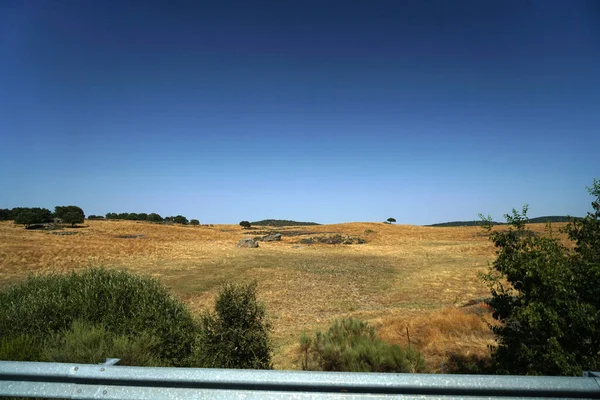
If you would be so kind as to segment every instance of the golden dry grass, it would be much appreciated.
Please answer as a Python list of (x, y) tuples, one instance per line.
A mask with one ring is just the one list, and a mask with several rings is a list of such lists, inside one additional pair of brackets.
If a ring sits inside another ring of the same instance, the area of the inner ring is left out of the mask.
[[(31, 272), (65, 272), (92, 265), (123, 268), (157, 277), (196, 312), (210, 307), (220, 284), (226, 281), (258, 281), (260, 297), (266, 304), (273, 323), (273, 335), (276, 346), (275, 366), (282, 369), (297, 368), (294, 358), (299, 335), (304, 330), (309, 333), (326, 328), (336, 318), (352, 316), (372, 322), (382, 337), (391, 342), (406, 344), (406, 326), (410, 329), (411, 343), (423, 352), (432, 372), (451, 352), (483, 354), (493, 339), (483, 320), (487, 314), (462, 307), (467, 301), (488, 296), (488, 292), (478, 275), (494, 257), (494, 249), (479, 227), (442, 228), (372, 223), (358, 223), (284, 228), (290, 230), (329, 233), (334, 232), (366, 238), (368, 242), (362, 245), (298, 245), (297, 241), (304, 236), (284, 236), (281, 242), (260, 243), (259, 249), (240, 249), (235, 246), (239, 239), (254, 235), (255, 231), (244, 231), (234, 224), (211, 227), (170, 226), (128, 221), (86, 221), (86, 227), (64, 230), (78, 232), (70, 236), (60, 236), (44, 231), (28, 231), (10, 222), (0, 222), (0, 287), (22, 280)], [(544, 231), (543, 223), (529, 226), (533, 231)], [(145, 235), (135, 239), (121, 239), (117, 235)]]

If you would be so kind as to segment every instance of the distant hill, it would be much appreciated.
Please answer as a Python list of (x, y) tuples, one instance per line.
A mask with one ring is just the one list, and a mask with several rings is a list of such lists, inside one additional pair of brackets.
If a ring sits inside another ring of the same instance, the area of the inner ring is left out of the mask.
[[(477, 220), (473, 221), (455, 221), (426, 225), (424, 226), (437, 227), (459, 227), (476, 226), (480, 226), (482, 222), (480, 220)], [(501, 223), (493, 221), (492, 224), (495, 225), (501, 225), (504, 223)]]
[(296, 226), (317, 225), (321, 225), (314, 222), (301, 222), (289, 220), (267, 219), (265, 220), (251, 222), (251, 225), (256, 226)]
[[(425, 226), (438, 227), (453, 227), (476, 226), (481, 226), (481, 220), (475, 220), (473, 221), (456, 221), (440, 223), (428, 225)], [(528, 223), (566, 222), (569, 222), (571, 217), (565, 216), (543, 216), (541, 217), (530, 218)], [(507, 223), (495, 222), (495, 221), (491, 223), (494, 225), (504, 225)], [(580, 219), (579, 217), (575, 217), (575, 219)]]
[(541, 217), (531, 218), (528, 223), (536, 223), (557, 222), (570, 222), (571, 218), (573, 218), (577, 220), (582, 218), (580, 217), (558, 216), (543, 216)]

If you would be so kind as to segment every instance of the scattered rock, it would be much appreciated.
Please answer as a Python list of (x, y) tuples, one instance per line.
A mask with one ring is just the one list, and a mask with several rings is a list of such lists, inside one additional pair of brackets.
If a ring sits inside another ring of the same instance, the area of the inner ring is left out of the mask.
[(238, 248), (255, 248), (259, 247), (258, 242), (253, 239), (249, 238), (245, 238), (240, 240), (237, 245)]
[(262, 241), (266, 242), (275, 241), (280, 241), (282, 236), (282, 234), (280, 233), (274, 233), (272, 234), (267, 235), (263, 237), (262, 236)]
[(50, 232), (51, 234), (56, 235), (74, 235), (78, 233), (79, 232), (68, 231), (64, 231), (66, 232)]
[(263, 237), (261, 236), (256, 236), (252, 239), (255, 241), (262, 241), (263, 239)]
[(114, 237), (118, 238), (127, 239), (131, 239), (140, 238), (146, 236), (143, 234), (131, 234), (129, 235), (118, 235)]
[(325, 244), (344, 244), (348, 245), (355, 244), (362, 244), (367, 242), (359, 237), (348, 236), (348, 235), (335, 234), (330, 236), (321, 236), (301, 239), (299, 242), (301, 244), (312, 244), (316, 243)]
[(33, 230), (44, 229), (44, 225), (42, 224), (31, 224), (33, 225), (26, 226), (25, 229), (28, 230)]

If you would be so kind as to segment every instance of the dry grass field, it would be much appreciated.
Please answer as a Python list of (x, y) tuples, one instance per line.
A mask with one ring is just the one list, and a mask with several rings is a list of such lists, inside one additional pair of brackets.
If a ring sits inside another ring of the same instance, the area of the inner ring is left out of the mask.
[[(298, 368), (295, 358), (300, 333), (326, 329), (333, 319), (344, 317), (357, 317), (375, 325), (380, 336), (390, 342), (406, 345), (408, 328), (411, 344), (421, 350), (431, 371), (437, 372), (450, 353), (484, 355), (493, 339), (485, 323), (491, 317), (483, 305), (463, 306), (469, 301), (486, 297), (489, 293), (477, 276), (495, 256), (494, 248), (479, 227), (447, 228), (361, 223), (281, 228), (272, 228), (277, 231), (315, 232), (299, 236), (284, 235), (281, 242), (261, 242), (259, 249), (236, 248), (238, 239), (254, 236), (269, 229), (243, 230), (238, 225), (219, 225), (212, 227), (171, 226), (129, 221), (86, 221), (82, 228), (66, 228), (59, 232), (76, 232), (71, 235), (59, 235), (44, 230), (27, 230), (10, 222), (0, 222), (0, 288), (22, 280), (31, 272), (66, 272), (89, 266), (117, 267), (157, 277), (196, 312), (210, 307), (221, 283), (228, 281), (258, 281), (261, 300), (265, 302), (273, 324), (273, 337), (276, 345), (275, 366), (280, 369)], [(339, 233), (364, 238), (368, 243), (357, 245), (298, 244), (299, 239), (327, 233)], [(533, 231), (544, 231), (544, 224), (530, 225)], [(124, 235), (144, 235), (136, 238), (118, 238)]]

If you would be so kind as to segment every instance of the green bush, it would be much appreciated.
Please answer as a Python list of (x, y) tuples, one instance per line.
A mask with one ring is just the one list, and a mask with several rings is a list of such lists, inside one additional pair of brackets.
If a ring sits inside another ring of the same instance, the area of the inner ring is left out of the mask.
[(101, 325), (94, 325), (80, 321), (74, 321), (71, 329), (51, 335), (45, 342), (41, 357), (44, 361), (95, 364), (103, 362), (107, 358), (120, 358), (119, 365), (152, 366), (161, 364), (153, 355), (160, 340), (146, 332), (134, 336), (116, 335), (108, 331)]
[(339, 371), (350, 372), (425, 372), (425, 363), (421, 354), (411, 349), (404, 349), (397, 345), (391, 345), (376, 337), (374, 328), (367, 323), (349, 318), (334, 322), (326, 333), (318, 332), (312, 339), (303, 334), (300, 340), (300, 348), (302, 355), (302, 369), (307, 370)]
[(256, 283), (245, 285), (227, 284), (220, 291), (217, 297), (213, 313), (204, 313), (201, 318), (202, 331), (196, 353), (200, 364), (205, 367), (220, 368), (263, 369), (271, 369), (271, 343), (269, 335), (270, 329), (264, 305), (257, 300), (256, 293)]
[(43, 341), (55, 334), (70, 330), (75, 320), (95, 325), (102, 325), (112, 334), (134, 337), (145, 334), (156, 337), (155, 356), (163, 361), (165, 366), (189, 366), (193, 343), (198, 332), (198, 328), (190, 313), (182, 303), (171, 296), (159, 282), (152, 278), (137, 276), (124, 271), (90, 268), (82, 272), (65, 275), (49, 275), (31, 276), (23, 283), (0, 293), (0, 337), (9, 339), (18, 337), (22, 332), (26, 332), (35, 339)]
[(453, 374), (493, 374), (494, 371), (490, 355), (484, 356), (459, 354), (457, 353), (451, 353), (443, 366), (443, 372)]
[[(504, 216), (511, 226), (507, 232), (490, 232), (490, 238), (498, 249), (497, 258), (483, 277), (491, 289), (492, 298), (488, 303), (494, 310), (493, 317), (501, 323), (492, 327), (498, 343), (493, 349), (492, 357), (499, 373), (530, 375), (570, 375), (581, 376), (583, 370), (600, 370), (600, 182), (594, 179), (594, 186), (588, 190), (596, 199), (591, 203), (595, 212), (582, 219), (573, 219), (565, 230), (574, 246), (565, 246), (558, 238), (553, 237), (550, 225), (547, 234), (543, 236), (525, 235), (527, 205), (520, 213), (513, 209), (513, 214)], [(490, 222), (492, 217), (488, 217), (484, 222)]]
[(0, 340), (0, 360), (23, 361), (33, 361), (40, 360), (40, 347), (38, 341), (26, 334), (22, 334), (14, 337), (2, 337)]

